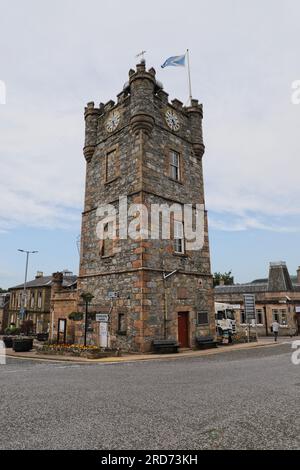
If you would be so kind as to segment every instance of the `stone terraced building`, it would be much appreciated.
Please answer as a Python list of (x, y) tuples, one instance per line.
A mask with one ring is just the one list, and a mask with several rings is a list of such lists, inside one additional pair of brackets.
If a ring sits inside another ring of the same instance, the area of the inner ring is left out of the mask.
[[(23, 320), (32, 320), (33, 324), (33, 333), (44, 333), (49, 331), (52, 313), (51, 312), (51, 299), (53, 287), (53, 275), (46, 275), (42, 272), (38, 270), (35, 279), (27, 281), (24, 302), (25, 314)], [(9, 302), (8, 321), (8, 325), (13, 324), (19, 327), (22, 323), (22, 319), (20, 317), (20, 310), (23, 303), (22, 299), (24, 295), (24, 284), (21, 284), (9, 289), (10, 298)], [(69, 288), (76, 284), (77, 277), (73, 275), (73, 273), (65, 269), (61, 274), (62, 280), (62, 285), (65, 289), (67, 287)], [(69, 313), (73, 312), (71, 309)], [(59, 309), (57, 313), (59, 315)]]
[[(177, 98), (170, 102), (152, 67), (148, 71), (143, 60), (134, 70), (129, 70), (129, 80), (117, 97), (117, 102), (110, 101), (97, 107), (91, 101), (85, 109), (85, 121), (86, 125), (84, 154), (86, 161), (86, 182), (84, 211), (82, 217), (80, 271), (78, 281), (78, 295), (89, 292), (94, 296), (90, 309), (97, 313), (107, 314), (109, 319), (107, 335), (110, 347), (118, 347), (124, 350), (145, 352), (150, 350), (153, 339), (176, 339), (182, 347), (194, 347), (196, 335), (215, 334), (213, 292), (206, 211), (204, 217), (204, 244), (201, 250), (190, 250), (183, 233), (184, 229), (182, 222), (171, 216), (171, 235), (169, 239), (153, 239), (145, 236), (144, 228), (135, 239), (125, 237), (119, 220), (114, 238), (101, 240), (96, 232), (100, 218), (97, 210), (101, 204), (111, 204), (119, 215), (119, 197), (127, 197), (128, 223), (136, 218), (141, 203), (150, 211), (152, 204), (165, 205), (179, 204), (182, 210), (184, 204), (193, 204), (193, 215), (197, 204), (204, 206), (204, 193), (202, 159), (205, 150), (202, 135), (202, 106), (194, 98), (186, 108)], [(101, 344), (101, 326), (95, 322), (89, 341), (95, 344)], [(104, 237), (112, 232), (112, 222), (103, 223)], [(137, 231), (141, 227), (138, 222), (135, 227)], [(83, 305), (79, 303), (79, 310), (83, 311)]]
[(241, 307), (235, 310), (235, 317), (237, 321), (237, 326), (242, 327), (246, 326), (246, 321), (244, 307), (244, 294), (254, 294), (256, 306), (256, 321), (258, 334), (262, 336), (266, 336), (271, 334), (270, 328), (273, 321), (275, 320), (279, 322), (281, 326), (279, 333), (281, 336), (300, 333), (300, 266), (297, 272), (297, 276), (292, 277), (289, 273), (285, 261), (270, 263), (268, 278), (256, 280), (246, 284), (224, 285), (215, 286), (215, 298), (216, 302), (222, 302)]

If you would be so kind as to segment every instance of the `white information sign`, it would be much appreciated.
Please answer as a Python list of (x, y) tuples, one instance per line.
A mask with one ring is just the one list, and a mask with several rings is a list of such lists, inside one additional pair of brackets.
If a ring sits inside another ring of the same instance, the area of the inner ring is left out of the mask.
[(108, 348), (108, 323), (106, 322), (100, 322), (99, 327), (100, 347), (106, 348), (107, 346)]
[(108, 314), (96, 314), (96, 321), (99, 322), (108, 322), (108, 316), (109, 318)]

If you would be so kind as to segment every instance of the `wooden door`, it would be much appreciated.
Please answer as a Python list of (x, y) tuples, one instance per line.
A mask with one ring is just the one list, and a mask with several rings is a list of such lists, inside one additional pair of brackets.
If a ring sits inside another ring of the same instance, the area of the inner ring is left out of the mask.
[(58, 319), (58, 323), (57, 338), (57, 342), (58, 344), (62, 343), (65, 344), (66, 342), (67, 324), (67, 320), (65, 319)]
[(179, 343), (181, 348), (185, 348), (189, 347), (189, 313), (187, 312), (178, 312), (178, 341)]

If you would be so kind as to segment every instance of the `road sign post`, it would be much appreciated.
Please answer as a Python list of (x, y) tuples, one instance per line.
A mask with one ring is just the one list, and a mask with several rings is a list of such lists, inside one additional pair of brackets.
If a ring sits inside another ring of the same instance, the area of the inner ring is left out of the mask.
[(256, 325), (256, 318), (255, 299), (255, 295), (251, 294), (245, 294), (244, 297), (244, 309), (247, 325), (248, 323), (248, 343), (250, 340), (250, 331), (251, 323), (254, 321)]

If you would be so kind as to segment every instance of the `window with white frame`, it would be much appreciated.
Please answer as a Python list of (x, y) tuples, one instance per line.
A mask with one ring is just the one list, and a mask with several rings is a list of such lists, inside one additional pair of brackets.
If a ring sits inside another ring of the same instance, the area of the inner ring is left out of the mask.
[(38, 292), (38, 305), (37, 305), (39, 309), (42, 307), (42, 293), (40, 292)]
[(170, 155), (170, 177), (174, 180), (179, 181), (180, 179), (180, 155), (178, 152), (171, 150)]
[(30, 299), (30, 308), (33, 309), (34, 307), (35, 301), (35, 297), (34, 292), (31, 292)]
[(282, 310), (280, 311), (281, 315), (281, 325), (286, 326), (288, 325), (287, 317), (287, 313), (286, 310)]
[(184, 237), (183, 222), (176, 220), (174, 220), (174, 250), (176, 253), (183, 254), (185, 250), (184, 243)]

